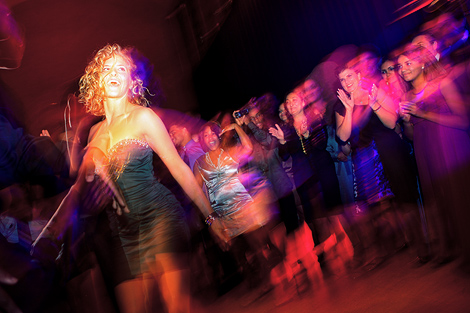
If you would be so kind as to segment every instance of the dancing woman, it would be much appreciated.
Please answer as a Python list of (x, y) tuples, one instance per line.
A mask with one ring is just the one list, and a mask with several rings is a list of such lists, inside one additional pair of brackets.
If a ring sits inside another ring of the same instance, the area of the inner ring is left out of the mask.
[[(116, 296), (121, 312), (151, 312), (148, 301), (155, 296), (151, 293), (151, 284), (157, 279), (165, 306), (168, 312), (189, 312), (189, 290), (187, 257), (188, 241), (188, 232), (184, 221), (182, 208), (174, 196), (158, 181), (153, 172), (152, 157), (153, 151), (161, 158), (175, 179), (192, 200), (212, 222), (212, 230), (224, 240), (223, 227), (219, 220), (214, 218), (213, 211), (189, 168), (179, 156), (160, 117), (147, 106), (145, 78), (147, 74), (143, 67), (142, 56), (132, 47), (123, 48), (115, 44), (107, 45), (98, 51), (86, 68), (85, 73), (80, 80), (80, 98), (89, 113), (103, 117), (102, 121), (93, 126), (90, 132), (88, 145), (77, 179), (59, 208), (58, 212), (77, 205), (86, 192), (87, 182), (93, 180), (93, 174), (89, 172), (89, 168), (95, 168), (100, 177), (108, 183), (115, 194), (121, 199), (114, 219), (118, 225), (118, 234), (125, 257), (114, 264), (123, 271), (130, 272), (130, 278), (122, 282), (115, 287)], [(59, 213), (55, 225), (66, 221)]]

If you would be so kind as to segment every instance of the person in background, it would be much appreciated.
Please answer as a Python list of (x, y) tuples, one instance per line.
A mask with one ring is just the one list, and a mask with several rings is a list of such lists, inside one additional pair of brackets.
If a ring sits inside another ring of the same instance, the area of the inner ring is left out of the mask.
[[(294, 175), (295, 186), (301, 200), (305, 221), (310, 227), (319, 254), (327, 250), (331, 251), (330, 265), (335, 264), (332, 272), (343, 273), (345, 264), (352, 258), (352, 249), (344, 249), (344, 240), (350, 243), (338, 216), (344, 212), (334, 162), (326, 149), (327, 143), (327, 137), (326, 126), (321, 115), (310, 107), (307, 107), (300, 91), (296, 90), (288, 94), (285, 103), (288, 113), (288, 123), (284, 129), (277, 124), (269, 129), (270, 133), (280, 141), (279, 154), (285, 159), (291, 155)], [(324, 247), (333, 247), (336, 249), (328, 249)]]
[(464, 256), (462, 265), (467, 272), (470, 265), (470, 240), (468, 223), (470, 218), (467, 208), (470, 201), (467, 185), (468, 178), (470, 174), (470, 138), (467, 131), (469, 126), (468, 119), (462, 99), (455, 84), (446, 77), (446, 73), (439, 62), (435, 62), (435, 57), (432, 52), (423, 47), (412, 45), (405, 48), (404, 52), (398, 57), (399, 74), (407, 84), (408, 90), (400, 104), (400, 113), (404, 121), (405, 133), (413, 142), (423, 196), (424, 205), (430, 233), (432, 252), (434, 256), (433, 262), (439, 266), (449, 262), (459, 255)]
[[(404, 142), (394, 130), (398, 117), (394, 103), (388, 95), (374, 84), (370, 90), (363, 87), (360, 82), (362, 76), (358, 68), (352, 68), (345, 66), (338, 69), (338, 77), (343, 88), (338, 90), (338, 97), (340, 101), (335, 109), (337, 135), (340, 141), (348, 143), (351, 147), (355, 181), (357, 216), (361, 231), (362, 251), (362, 258), (367, 270), (373, 269), (383, 262), (395, 249), (392, 245), (398, 227), (392, 211), (398, 210), (408, 217), (407, 225), (418, 257), (423, 262), (427, 261), (428, 254), (419, 221), (418, 198), (418, 191), (413, 164)], [(376, 237), (381, 240), (374, 241)]]
[(169, 131), (170, 138), (180, 154), (181, 157), (189, 167), (193, 170), (195, 161), (202, 155), (205, 153), (200, 144), (194, 140), (193, 132), (189, 120), (182, 119), (182, 120), (176, 122), (170, 126)]

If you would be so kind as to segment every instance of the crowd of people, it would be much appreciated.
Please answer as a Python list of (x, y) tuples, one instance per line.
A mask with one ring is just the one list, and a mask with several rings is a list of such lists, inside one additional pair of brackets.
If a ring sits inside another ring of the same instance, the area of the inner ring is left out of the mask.
[[(304, 288), (322, 288), (325, 276), (341, 276), (350, 272), (371, 271), (403, 249), (409, 251), (411, 267), (431, 262), (437, 268), (452, 261), (459, 262), (461, 270), (470, 271), (469, 202), (465, 181), (470, 176), (469, 95), (470, 66), (465, 54), (466, 45), (457, 44), (468, 34), (451, 16), (443, 16), (431, 22), (411, 41), (383, 56), (369, 46), (360, 47), (345, 55), (331, 54), (323, 61), (335, 63), (335, 72), (316, 71), (301, 81), (279, 102), (272, 92), (255, 97), (232, 112), (221, 112), (207, 122), (182, 114), (171, 120), (149, 106), (148, 61), (134, 48), (108, 44), (97, 52), (87, 66), (79, 84), (79, 100), (91, 116), (80, 124), (71, 145), (71, 153), (49, 147), (52, 143), (46, 131), (39, 137), (25, 136), (1, 115), (1, 132), (18, 136), (8, 136), (9, 145), (18, 157), (14, 167), (23, 171), (2, 177), (0, 229), (0, 247), (17, 261), (0, 264), (0, 299), (18, 312), (36, 312), (55, 305), (53, 294), (63, 294), (68, 301), (110, 312), (155, 312), (157, 307), (168, 312), (190, 312), (190, 298), (203, 290), (211, 289), (218, 295), (237, 284), (245, 284), (253, 298), (242, 300), (247, 304), (269, 292), (275, 292), (277, 306), (286, 303)], [(78, 280), (88, 282), (88, 291), (108, 296), (85, 304), (85, 291), (65, 292), (60, 286), (74, 286)], [(23, 287), (33, 283), (43, 285), (41, 292)], [(28, 303), (21, 300), (25, 293), (33, 295)]]

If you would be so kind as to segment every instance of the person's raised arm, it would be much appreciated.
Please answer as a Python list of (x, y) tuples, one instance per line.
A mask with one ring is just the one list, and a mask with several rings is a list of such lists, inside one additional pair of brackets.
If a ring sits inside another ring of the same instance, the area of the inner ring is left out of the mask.
[(223, 129), (219, 135), (220, 136), (224, 133), (234, 129), (237, 133), (239, 137), (241, 143), (241, 147), (237, 151), (235, 155), (230, 155), (238, 162), (250, 155), (253, 151), (253, 145), (250, 138), (249, 137), (238, 124), (234, 123), (232, 123)]
[(344, 116), (343, 116), (336, 112), (336, 134), (340, 140), (344, 141), (344, 142), (348, 141), (351, 135), (352, 129), (352, 117), (354, 105), (354, 97), (352, 93), (349, 98), (344, 90), (338, 89), (337, 95), (339, 99), (345, 107), (345, 112)]

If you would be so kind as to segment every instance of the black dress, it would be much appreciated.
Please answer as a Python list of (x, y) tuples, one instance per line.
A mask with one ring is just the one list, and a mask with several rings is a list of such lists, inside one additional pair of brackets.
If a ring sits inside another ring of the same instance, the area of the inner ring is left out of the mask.
[(109, 150), (107, 155), (109, 163), (107, 169), (110, 174), (120, 187), (129, 209), (130, 213), (117, 216), (119, 238), (128, 263), (116, 266), (129, 269), (132, 275), (138, 275), (148, 270), (147, 261), (153, 261), (157, 254), (187, 252), (189, 248), (188, 244), (189, 236), (188, 230), (184, 217), (184, 212), (180, 204), (171, 192), (154, 177), (152, 163), (154, 153), (146, 142), (138, 139), (127, 139), (117, 143)]
[(279, 150), (280, 155), (285, 161), (290, 155), (292, 159), (294, 182), (302, 204), (306, 221), (310, 222), (315, 218), (324, 217), (337, 214), (342, 213), (343, 209), (338, 180), (336, 174), (334, 162), (329, 153), (326, 149), (327, 145), (327, 133), (326, 126), (323, 121), (314, 117), (308, 117), (307, 122), (309, 133), (308, 137), (299, 136), (293, 126), (287, 126), (283, 128), (286, 142), (284, 145), (280, 145)]
[[(407, 145), (394, 130), (386, 127), (368, 105), (361, 106), (355, 105), (354, 110), (362, 110), (360, 121), (352, 121), (353, 128), (349, 140), (351, 144), (353, 162), (355, 169), (363, 167), (364, 163), (372, 160), (375, 150), (381, 163), (373, 165), (375, 170), (381, 166), (383, 167), (384, 180), (377, 178), (381, 185), (381, 193), (386, 197), (388, 185), (392, 192), (395, 200), (399, 204), (412, 204), (416, 206), (418, 199), (418, 188), (416, 176), (416, 171), (411, 154)], [(345, 116), (345, 107), (339, 101), (335, 107), (335, 111), (341, 116)], [(372, 157), (365, 157), (365, 150)], [(361, 190), (356, 190), (356, 192), (361, 192)]]

